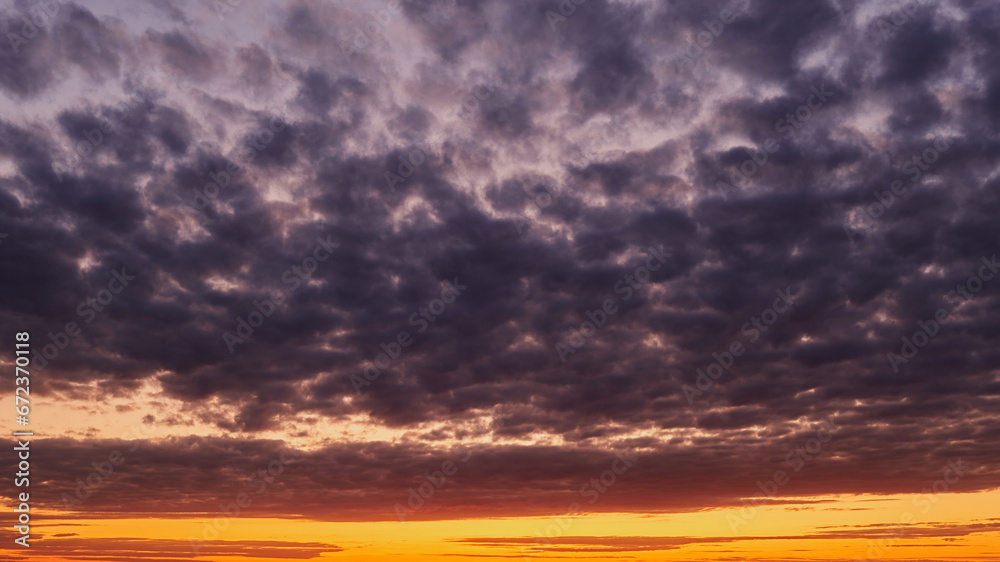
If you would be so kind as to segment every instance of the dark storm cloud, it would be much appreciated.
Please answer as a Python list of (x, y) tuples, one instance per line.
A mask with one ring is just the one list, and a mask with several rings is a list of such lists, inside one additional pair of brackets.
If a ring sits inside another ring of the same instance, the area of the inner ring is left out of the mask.
[[(993, 60), (998, 9), (986, 1), (964, 7), (965, 19), (928, 6), (887, 40), (850, 21), (871, 5), (751, 2), (699, 57), (700, 75), (679, 73), (672, 60), (730, 3), (624, 4), (590, 0), (553, 26), (545, 14), (560, 3), (448, 2), (409, 5), (387, 20), (311, 1), (268, 7), (263, 31), (221, 38), (183, 16), (161, 29), (132, 29), (71, 3), (19, 53), (0, 52), (4, 106), (45, 98), (0, 121), (0, 227), (2, 280), (2, 323), (32, 331), (36, 354), (69, 321), (81, 322), (78, 305), (107, 287), (111, 271), (125, 268), (137, 278), (51, 360), (35, 391), (83, 396), (79, 383), (98, 382), (104, 392), (129, 394), (144, 380), (158, 381), (168, 396), (197, 404), (217, 399), (234, 413), (204, 419), (231, 432), (273, 429), (286, 417), (366, 414), (391, 427), (457, 419), (499, 403), (522, 408), (498, 436), (529, 439), (546, 433), (584, 444), (620, 440), (649, 449), (619, 496), (600, 505), (630, 509), (729, 504), (786, 448), (788, 435), (777, 430), (762, 442), (746, 438), (745, 429), (843, 415), (842, 458), (820, 462), (797, 490), (804, 493), (912, 492), (943, 459), (964, 456), (994, 467), (996, 459), (970, 444), (995, 439), (998, 428), (989, 403), (997, 394), (998, 279), (965, 300), (947, 297), (998, 252), (1000, 77)], [(469, 513), (516, 497), (529, 484), (552, 495), (545, 510), (562, 503), (562, 455), (597, 471), (599, 457), (572, 449), (505, 446), (488, 453), (461, 488)], [(322, 494), (372, 485), (390, 504), (402, 488), (388, 466), (410, 466), (428, 453), (419, 446), (368, 445), (382, 469), (357, 458), (356, 472), (337, 480), (311, 468), (294, 477), (304, 515), (320, 517)], [(895, 374), (886, 356), (945, 306), (950, 320)], [(736, 340), (747, 349), (692, 406), (682, 390)], [(405, 329), (415, 341), (361, 394), (351, 383)], [(563, 362), (556, 348), (610, 298), (618, 311)], [(411, 318), (454, 279), (469, 288), (420, 333)], [(627, 133), (628, 144), (572, 159), (607, 120)], [(231, 354), (224, 339), (270, 298), (275, 308)], [(651, 251), (672, 254), (626, 297), (620, 281), (647, 263)], [(312, 274), (288, 274), (313, 254), (318, 237), (339, 244)], [(778, 290), (795, 296), (794, 305), (771, 325), (755, 328)], [(115, 124), (71, 169), (56, 170), (104, 121)], [(156, 477), (191, 490), (169, 462), (158, 473), (136, 472), (135, 491)], [(755, 172), (724, 199), (715, 186), (750, 161)], [(345, 60), (355, 27), (382, 30), (361, 52)], [(211, 470), (257, 458), (234, 444)], [(993, 472), (967, 479), (970, 490), (998, 485)], [(814, 86), (834, 91), (821, 108), (809, 107)], [(203, 212), (190, 212), (195, 190), (211, 192)], [(937, 138), (951, 144), (931, 162), (923, 157)], [(692, 492), (670, 505), (668, 481)], [(802, 122), (786, 136), (777, 127), (791, 113)], [(160, 79), (145, 85), (136, 52)], [(880, 204), (880, 216), (859, 227), (858, 214)], [(697, 430), (708, 432), (702, 449), (685, 442)], [(754, 165), (769, 138), (780, 146)], [(73, 79), (101, 93), (81, 97)], [(502, 491), (490, 485), (490, 474), (510, 482)], [(143, 510), (138, 493), (121, 504)], [(162, 459), (180, 453), (162, 444)]]
[[(496, 517), (506, 514), (553, 514), (578, 501), (587, 511), (662, 512), (716, 507), (740, 507), (738, 499), (753, 494), (756, 482), (770, 479), (776, 470), (785, 469), (792, 479), (772, 502), (818, 494), (919, 494), (941, 477), (949, 466), (959, 466), (963, 474), (948, 473), (952, 492), (974, 492), (995, 488), (1000, 481), (992, 451), (966, 443), (929, 449), (926, 441), (996, 438), (994, 434), (968, 435), (959, 425), (924, 432), (924, 443), (905, 443), (905, 436), (923, 426), (888, 411), (860, 413), (894, 420), (892, 426), (873, 431), (836, 421), (839, 427), (821, 453), (801, 464), (801, 473), (785, 457), (816, 434), (816, 426), (800, 430), (784, 425), (766, 431), (759, 437), (736, 426), (761, 422), (761, 416), (743, 416), (731, 424), (704, 423), (706, 429), (732, 429), (686, 443), (677, 442), (641, 452), (628, 452), (633, 445), (650, 446), (635, 439), (614, 452), (586, 445), (597, 435), (572, 435), (577, 445), (560, 447), (499, 445), (431, 449), (424, 444), (342, 443), (307, 452), (291, 450), (283, 442), (191, 437), (132, 442), (47, 440), (49, 447), (32, 454), (33, 465), (47, 485), (31, 496), (42, 505), (87, 519), (97, 513), (112, 517), (131, 517), (167, 512), (181, 516), (202, 517), (243, 492), (253, 497), (245, 516), (268, 517), (276, 514), (328, 521), (397, 519), (394, 504), (406, 504), (409, 489), (423, 483), (422, 474), (439, 470), (443, 461), (459, 459), (460, 471), (434, 494), (433, 500), (412, 516), (416, 519), (433, 519), (457, 509), (470, 516)], [(596, 501), (587, 485), (612, 466), (618, 452), (632, 463)], [(947, 418), (949, 404), (930, 404), (929, 412)], [(515, 412), (509, 423), (524, 424), (523, 416)], [(878, 443), (904, 443), (891, 451)], [(904, 464), (896, 462), (901, 456), (921, 460)], [(524, 488), (536, 491), (530, 497), (523, 494)]]

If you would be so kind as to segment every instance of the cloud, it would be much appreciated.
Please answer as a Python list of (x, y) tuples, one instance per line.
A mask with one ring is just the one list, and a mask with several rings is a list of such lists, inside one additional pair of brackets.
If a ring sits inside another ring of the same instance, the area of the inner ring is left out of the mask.
[[(374, 15), (299, 1), (238, 8), (252, 23), (239, 35), (219, 34), (221, 23), (179, 3), (159, 25), (70, 3), (18, 53), (0, 52), (0, 91), (9, 105), (0, 128), (0, 268), (19, 273), (0, 279), (0, 321), (32, 332), (36, 354), (70, 321), (82, 330), (34, 382), (38, 395), (81, 398), (93, 385), (109, 395), (127, 395), (152, 382), (170, 399), (225, 408), (201, 419), (237, 442), (197, 442), (220, 451), (209, 472), (264, 459), (254, 434), (290, 424), (307, 431), (299, 416), (337, 420), (363, 415), (384, 430), (451, 421), (500, 403), (516, 409), (519, 422), (497, 431), (497, 449), (450, 501), (466, 513), (483, 513), (494, 501), (516, 502), (530, 483), (549, 512), (564, 504), (565, 480), (586, 476), (602, 448), (644, 447), (647, 462), (600, 508), (659, 509), (731, 504), (807, 424), (831, 416), (843, 419), (842, 456), (817, 463), (800, 493), (909, 493), (949, 458), (964, 457), (994, 467), (996, 459), (973, 445), (996, 433), (998, 300), (996, 284), (959, 303), (947, 295), (997, 252), (1000, 183), (995, 176), (1000, 79), (994, 63), (996, 6), (984, 1), (946, 11), (926, 7), (887, 41), (860, 22), (878, 2), (801, 4), (755, 2), (718, 36), (691, 73), (678, 73), (673, 60), (729, 2), (623, 4), (590, 0), (553, 29), (544, 12), (558, 3), (490, 2), (407, 4), (362, 53), (345, 62), (342, 48)], [(430, 438), (400, 445), (342, 444), (314, 453), (294, 482), (304, 516), (321, 517), (320, 500), (346, 501), (344, 512), (377, 517), (350, 494), (359, 489), (392, 503), (413, 463), (429, 455)], [(162, 504), (142, 498), (156, 477), (184, 490), (185, 445), (151, 443), (121, 483), (122, 507), (153, 512)], [(885, 355), (945, 305), (952, 314), (935, 338), (897, 375)], [(736, 339), (748, 350), (692, 407), (681, 389)], [(356, 397), (351, 382), (404, 329), (415, 342), (369, 390)], [(610, 297), (621, 309), (563, 365), (555, 348)], [(123, 266), (138, 278), (90, 324), (77, 311)], [(261, 301), (283, 291), (289, 295), (232, 355), (223, 339)], [(455, 277), (470, 289), (421, 332), (412, 317)], [(645, 263), (650, 248), (671, 248), (673, 257), (625, 299), (616, 282)], [(726, 199), (716, 189), (770, 140), (779, 147)], [(746, 327), (786, 288), (796, 295), (794, 307), (766, 329)], [(855, 240), (848, 233), (859, 213), (887, 198), (896, 179), (907, 187)], [(775, 122), (808, 106), (813, 86), (835, 92), (786, 136)], [(340, 244), (314, 273), (285, 275), (328, 236)], [(385, 177), (419, 147), (427, 158), (392, 189)], [(932, 163), (913, 164), (937, 138), (953, 143)], [(317, 467), (333, 458), (357, 464), (334, 480)], [(195, 195), (215, 181), (218, 191), (201, 213), (190, 212)], [(969, 489), (997, 486), (994, 472), (983, 467)], [(62, 482), (91, 461), (68, 454)], [(494, 89), (469, 111), (462, 106), (485, 83)], [(609, 139), (607, 148), (572, 157), (598, 137)], [(288, 510), (280, 493), (261, 505)], [(89, 442), (65, 442), (68, 451), (88, 449)], [(104, 119), (116, 125), (94, 142)], [(112, 509), (97, 496), (87, 509)], [(552, 203), (533, 203), (544, 191)]]

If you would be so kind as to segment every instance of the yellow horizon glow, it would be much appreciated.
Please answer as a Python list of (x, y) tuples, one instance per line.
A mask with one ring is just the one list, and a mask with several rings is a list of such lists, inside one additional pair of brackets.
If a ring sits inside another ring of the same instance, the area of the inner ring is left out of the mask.
[[(737, 510), (713, 508), (695, 512), (654, 514), (604, 513), (572, 517), (521, 517), (427, 521), (329, 522), (295, 519), (237, 517), (217, 536), (204, 534), (206, 519), (149, 518), (145, 519), (65, 519), (59, 511), (41, 510), (33, 514), (34, 528), (30, 559), (48, 562), (66, 562), (103, 555), (101, 544), (114, 539), (173, 541), (164, 558), (246, 562), (290, 560), (449, 560), (520, 557), (529, 551), (533, 558), (705, 561), (728, 557), (741, 560), (853, 560), (871, 556), (869, 549), (881, 532), (871, 525), (898, 525), (902, 514), (911, 512), (915, 519), (898, 536), (897, 544), (882, 549), (879, 559), (1000, 560), (999, 489), (982, 492), (939, 494), (925, 514), (913, 503), (917, 495), (864, 495), (785, 498), (795, 503), (763, 506), (734, 534), (725, 517)], [(189, 539), (206, 537), (238, 547), (243, 541), (275, 541), (337, 545), (343, 551), (285, 558), (211, 555), (193, 558)], [(60, 542), (93, 544), (92, 552), (77, 544), (72, 557), (62, 554), (46, 556), (46, 550), (61, 551)], [(553, 545), (535, 551), (535, 540), (548, 534)], [(822, 537), (821, 532), (861, 532), (851, 537), (838, 536)], [(948, 531), (948, 526), (984, 525), (982, 529)], [(921, 536), (920, 530), (941, 529), (940, 536)], [(7, 550), (6, 555), (23, 555), (25, 551)], [(604, 550), (617, 545), (624, 550)], [(52, 537), (75, 532), (76, 536)]]

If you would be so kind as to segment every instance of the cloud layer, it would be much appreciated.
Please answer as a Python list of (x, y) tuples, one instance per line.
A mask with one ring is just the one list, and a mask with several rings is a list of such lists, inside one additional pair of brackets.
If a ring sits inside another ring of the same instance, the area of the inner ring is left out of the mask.
[[(1000, 184), (996, 174), (1000, 126), (999, 11), (993, 2), (922, 4), (902, 19), (882, 2), (583, 2), (485, 2), (438, 1), (357, 8), (314, 2), (246, 4), (222, 15), (194, 3), (161, 3), (129, 14), (115, 2), (61, 3), (25, 43), (0, 49), (0, 232), (10, 234), (0, 247), (0, 323), (32, 332), (35, 354), (58, 350), (36, 360), (35, 393), (83, 401), (95, 387), (106, 396), (128, 396), (150, 380), (177, 403), (226, 405), (202, 416), (222, 437), (149, 441), (130, 457), (113, 494), (97, 494), (80, 508), (107, 512), (210, 511), (279, 447), (253, 434), (286, 427), (308, 432), (307, 418), (340, 421), (362, 414), (384, 429), (439, 423), (438, 429), (400, 442), (329, 442), (306, 452), (260, 508), (318, 519), (387, 518), (413, 479), (466, 436), (453, 423), (500, 404), (510, 416), (447, 492), (422, 514), (496, 515), (497, 505), (524, 513), (559, 513), (583, 483), (607, 468), (613, 450), (633, 450), (641, 460), (600, 504), (601, 510), (660, 510), (734, 504), (830, 418), (841, 428), (829, 446), (788, 489), (797, 494), (916, 492), (959, 457), (976, 466), (963, 491), (1000, 487), (995, 447), (1000, 325), (996, 273)], [(67, 439), (43, 466), (54, 504), (114, 443)], [(4, 33), (21, 34), (34, 6), (24, 1), (7, 8)], [(403, 331), (411, 338), (385, 368), (376, 363)], [(614, 309), (592, 334), (586, 325), (611, 299)], [(442, 304), (447, 281), (467, 286), (453, 302)], [(717, 358), (725, 369), (717, 379), (697, 379)]]

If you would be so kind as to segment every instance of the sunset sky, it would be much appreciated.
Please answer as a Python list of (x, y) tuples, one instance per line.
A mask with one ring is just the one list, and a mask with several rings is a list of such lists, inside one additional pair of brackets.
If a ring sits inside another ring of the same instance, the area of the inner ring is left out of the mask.
[[(0, 554), (8, 561), (175, 562), (586, 560), (661, 561), (1000, 561), (1000, 4), (993, 0), (147, 0), (0, 0), (0, 308), (4, 429), (32, 431), (30, 488), (16, 487), (17, 453), (2, 454)], [(14, 333), (30, 332), (30, 426), (15, 424)], [(30, 549), (16, 544), (17, 493), (30, 491)]]

